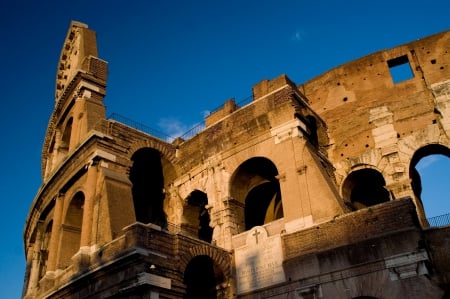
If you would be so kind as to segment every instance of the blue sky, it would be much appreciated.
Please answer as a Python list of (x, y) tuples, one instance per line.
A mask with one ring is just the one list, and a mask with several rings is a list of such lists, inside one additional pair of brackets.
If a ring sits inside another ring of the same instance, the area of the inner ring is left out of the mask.
[[(144, 1), (47, 1), (1, 0), (0, 5), (1, 102), (0, 117), (3, 144), (0, 148), (4, 171), (0, 183), (2, 206), (0, 224), (3, 245), (0, 249), (0, 287), (3, 298), (20, 298), (25, 265), (22, 235), (25, 219), (30, 205), (41, 183), (40, 165), (42, 144), (48, 120), (53, 109), (56, 70), (61, 48), (71, 20), (84, 22), (97, 32), (99, 57), (109, 62), (109, 76), (106, 103), (108, 114), (115, 112), (172, 135), (177, 135), (201, 121), (205, 112), (214, 109), (231, 97), (239, 101), (251, 95), (251, 87), (263, 79), (270, 79), (284, 73), (297, 83), (302, 83), (336, 66), (368, 54), (415, 40), (450, 28), (449, 16), (450, 1), (355, 1), (247, 1), (243, 0), (213, 1)], [(450, 167), (449, 159), (432, 159), (420, 166), (424, 172), (429, 172), (430, 182), (444, 186)], [(450, 211), (448, 204), (450, 198), (447, 193), (447, 206), (436, 204), (436, 215)], [(429, 187), (436, 192), (428, 196), (443, 198), (443, 192), (435, 187)], [(425, 193), (428, 182), (423, 179)]]

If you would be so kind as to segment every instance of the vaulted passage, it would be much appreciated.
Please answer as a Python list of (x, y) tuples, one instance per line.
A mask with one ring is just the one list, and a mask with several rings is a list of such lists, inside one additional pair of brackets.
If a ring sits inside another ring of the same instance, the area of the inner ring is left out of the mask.
[(207, 242), (211, 242), (213, 230), (210, 226), (210, 217), (209, 213), (207, 209), (208, 199), (206, 193), (202, 192), (198, 190), (194, 190), (187, 198), (187, 202), (184, 208), (183, 213), (183, 227), (189, 231), (192, 231), (194, 235), (200, 239)]
[(385, 187), (386, 183), (381, 173), (376, 170), (368, 168), (363, 169), (352, 172), (345, 180), (342, 191), (344, 199), (353, 209), (359, 209), (375, 205), (381, 203), (386, 202), (390, 200), (390, 196), (388, 191)]
[(132, 183), (132, 193), (136, 217), (136, 221), (144, 223), (153, 223), (164, 227), (167, 223), (166, 216), (163, 209), (163, 202), (165, 197), (164, 190), (164, 179), (160, 152), (151, 148), (144, 148), (135, 152), (131, 159), (133, 162), (129, 176)]
[(283, 217), (283, 210), (279, 183), (276, 177), (278, 172), (274, 164), (268, 159), (260, 157), (256, 157), (248, 160), (241, 165), (233, 175), (231, 189), (230, 193), (233, 198), (244, 203), (244, 216), (245, 230), (248, 230), (255, 226), (259, 226)]
[(186, 299), (213, 299), (217, 298), (216, 286), (224, 281), (223, 273), (215, 266), (213, 260), (208, 256), (204, 255), (200, 255), (193, 258), (189, 263), (186, 268), (183, 281), (186, 286), (186, 293), (184, 297)]

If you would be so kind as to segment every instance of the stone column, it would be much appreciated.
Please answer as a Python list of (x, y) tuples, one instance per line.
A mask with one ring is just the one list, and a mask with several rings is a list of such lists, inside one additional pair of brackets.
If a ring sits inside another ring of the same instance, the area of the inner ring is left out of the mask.
[(37, 230), (35, 242), (32, 251), (33, 249), (32, 257), (30, 274), (29, 278), (27, 294), (31, 294), (33, 291), (37, 286), (39, 280), (40, 262), (40, 252), (43, 232), (42, 221), (38, 222), (36, 230)]
[(51, 236), (49, 244), (48, 252), (49, 252), (47, 264), (47, 271), (55, 271), (57, 267), (57, 263), (59, 248), (59, 242), (61, 233), (62, 225), (62, 217), (64, 198), (64, 194), (59, 194), (55, 200), (55, 204), (53, 218), (53, 227)]
[(80, 250), (85, 253), (90, 253), (90, 246), (92, 246), (92, 229), (93, 221), (94, 201), (96, 193), (97, 178), (98, 168), (98, 161), (91, 161), (88, 166), (86, 185), (86, 190), (82, 223), (80, 245)]

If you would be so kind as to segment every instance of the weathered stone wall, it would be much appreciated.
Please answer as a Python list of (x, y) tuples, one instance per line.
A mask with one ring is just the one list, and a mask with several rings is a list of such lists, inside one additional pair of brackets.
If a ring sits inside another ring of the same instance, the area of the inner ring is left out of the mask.
[[(414, 196), (408, 186), (411, 158), (415, 151), (429, 144), (441, 144), (450, 147), (448, 125), (447, 92), (438, 92), (444, 89), (450, 75), (450, 32), (444, 32), (399, 47), (375, 53), (335, 68), (301, 85), (300, 89), (308, 99), (312, 107), (326, 121), (330, 140), (328, 154), (336, 169), (337, 180), (340, 186), (349, 173), (362, 165), (372, 165), (382, 172), (388, 186), (397, 198), (408, 196)], [(398, 83), (394, 83), (390, 71), (389, 62), (405, 55), (411, 67), (412, 78)]]
[[(184, 279), (189, 267), (201, 257), (207, 257), (212, 264), (217, 298), (300, 298), (314, 295), (321, 298), (346, 298), (359, 296), (425, 298), (441, 297), (449, 282), (448, 228), (428, 229), (419, 193), (413, 167), (423, 156), (432, 153), (450, 154), (450, 31), (389, 50), (378, 52), (338, 67), (298, 87), (284, 75), (272, 80), (264, 80), (253, 87), (253, 102), (239, 108), (232, 100), (206, 118), (204, 130), (188, 140), (165, 141), (117, 121), (105, 119), (104, 99), (108, 64), (96, 57), (95, 33), (82, 24), (72, 23), (63, 48), (57, 82), (57, 104), (50, 120), (43, 149), (43, 184), (32, 204), (24, 232), (28, 268), (24, 296), (28, 298), (52, 298), (79, 297), (102, 298), (112, 296), (182, 298), (189, 287)], [(356, 182), (344, 184), (351, 174), (366, 169), (376, 171), (385, 182), (380, 188), (388, 195), (381, 204), (353, 205), (351, 195)], [(136, 156), (143, 149), (150, 149), (156, 160), (137, 172), (158, 191), (146, 193), (137, 201), (134, 179)], [(165, 221), (161, 224), (137, 222), (140, 207), (150, 213), (158, 206), (145, 205), (160, 200)], [(391, 69), (398, 63), (410, 65), (412, 77), (402, 82), (392, 82)], [(212, 235), (208, 241), (199, 237), (199, 219), (207, 212)], [(201, 193), (205, 202), (188, 202), (193, 192)], [(248, 226), (246, 220), (257, 213), (261, 219)], [(82, 66), (73, 49), (86, 56)], [(69, 71), (66, 67), (70, 61), (80, 69)], [(152, 185), (162, 174), (162, 185)], [(254, 207), (252, 211), (246, 209), (254, 199)], [(253, 261), (246, 261), (245, 255), (252, 256)], [(71, 204), (75, 197), (76, 209)]]

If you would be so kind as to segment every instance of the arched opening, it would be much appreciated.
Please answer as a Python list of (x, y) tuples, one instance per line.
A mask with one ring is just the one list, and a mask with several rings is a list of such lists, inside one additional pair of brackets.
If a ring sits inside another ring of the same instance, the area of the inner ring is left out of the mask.
[(60, 249), (59, 254), (60, 257), (59, 262), (59, 267), (64, 268), (68, 267), (71, 263), (71, 259), (74, 254), (78, 252), (80, 245), (81, 232), (83, 215), (83, 210), (85, 199), (85, 195), (81, 192), (77, 192), (70, 202), (69, 206), (66, 213), (62, 227), (62, 233)]
[(130, 170), (130, 180), (133, 184), (132, 189), (132, 193), (136, 218), (136, 221), (144, 223), (153, 223), (163, 227), (167, 225), (166, 215), (163, 209), (163, 204), (165, 196), (164, 187), (164, 178), (160, 152), (151, 148), (143, 148), (135, 152), (132, 157), (133, 164)]
[(68, 152), (70, 146), (70, 142), (72, 130), (73, 118), (71, 117), (67, 122), (63, 132), (60, 147), (60, 151), (66, 153)]
[(448, 186), (448, 175), (450, 172), (450, 149), (444, 146), (437, 144), (431, 144), (417, 150), (411, 159), (410, 170), (411, 185), (416, 199), (419, 206), (419, 215), (423, 209), (424, 216), (428, 219), (431, 226), (449, 225), (448, 221), (442, 222), (445, 219), (449, 219), (450, 217), (438, 217), (450, 213), (450, 190)]
[(186, 286), (186, 293), (183, 299), (214, 299), (218, 298), (217, 290), (219, 285), (225, 281), (223, 273), (215, 265), (212, 259), (206, 255), (200, 255), (193, 258), (188, 264), (184, 273), (183, 281)]
[(39, 279), (43, 277), (45, 275), (47, 267), (48, 256), (49, 252), (48, 253), (49, 246), (52, 230), (53, 224), (53, 220), (51, 220), (47, 225), (42, 238), (40, 254), (39, 275)]
[(377, 297), (367, 296), (360, 296), (356, 297), (353, 297), (353, 299), (377, 299)]
[(183, 211), (183, 228), (197, 237), (201, 240), (208, 242), (211, 242), (212, 238), (213, 230), (210, 226), (210, 217), (209, 213), (207, 209), (208, 201), (207, 194), (198, 190), (194, 190), (187, 198), (185, 207)]
[(46, 163), (45, 168), (45, 176), (47, 176), (53, 169), (53, 165), (55, 165), (57, 163), (56, 158), (57, 160), (57, 156), (54, 152), (55, 148), (55, 137), (53, 137), (50, 144), (47, 156), (47, 158), (45, 162)]
[(345, 201), (352, 209), (356, 210), (382, 203), (390, 200), (390, 196), (388, 191), (385, 186), (386, 184), (382, 174), (376, 170), (369, 168), (364, 168), (350, 173), (343, 183), (342, 194)]
[(262, 225), (283, 217), (283, 209), (279, 182), (277, 178), (278, 172), (274, 164), (268, 159), (260, 157), (255, 157), (246, 161), (238, 167), (231, 180), (231, 184), (230, 193), (231, 197), (244, 204), (244, 216), (245, 230), (248, 230), (255, 226)]

